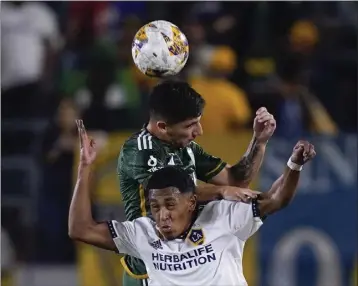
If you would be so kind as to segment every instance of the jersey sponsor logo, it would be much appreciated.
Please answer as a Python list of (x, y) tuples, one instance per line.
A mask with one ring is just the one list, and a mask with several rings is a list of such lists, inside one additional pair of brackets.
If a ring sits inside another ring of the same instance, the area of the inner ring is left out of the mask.
[(164, 168), (160, 166), (157, 167), (154, 167), (147, 170), (149, 173), (153, 173), (160, 169)]
[(167, 271), (171, 272), (176, 271), (181, 271), (200, 266), (211, 262), (216, 260), (216, 255), (211, 244), (207, 244), (209, 245), (202, 246), (191, 251), (179, 254), (164, 254), (156, 252), (157, 253), (152, 253), (152, 262), (155, 269), (161, 271)]
[(162, 245), (160, 240), (156, 240), (158, 241), (155, 241), (151, 243), (149, 243), (155, 250), (159, 249), (163, 249)]
[(152, 135), (151, 135), (145, 130), (143, 130), (139, 135), (137, 139), (138, 150), (150, 150), (153, 148), (152, 139)]
[(147, 163), (149, 165), (147, 166), (154, 167), (157, 165), (158, 161), (156, 158), (151, 155), (150, 156), (150, 157)]
[(200, 228), (192, 228), (189, 233), (187, 237), (189, 241), (190, 241), (195, 245), (202, 245), (204, 243), (205, 239), (204, 233), (202, 229)]

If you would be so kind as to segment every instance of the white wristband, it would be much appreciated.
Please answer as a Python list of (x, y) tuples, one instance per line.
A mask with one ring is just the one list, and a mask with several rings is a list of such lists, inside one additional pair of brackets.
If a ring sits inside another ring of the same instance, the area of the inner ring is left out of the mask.
[(303, 169), (303, 165), (295, 164), (297, 163), (292, 162), (291, 158), (290, 158), (287, 163), (287, 166), (292, 170), (297, 171), (301, 171)]

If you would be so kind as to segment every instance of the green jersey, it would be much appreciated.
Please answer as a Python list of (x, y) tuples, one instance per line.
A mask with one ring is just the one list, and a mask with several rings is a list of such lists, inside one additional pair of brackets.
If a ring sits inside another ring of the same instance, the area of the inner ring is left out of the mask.
[[(150, 134), (146, 129), (142, 129), (141, 131), (131, 136), (124, 144), (121, 150), (118, 163), (118, 174), (120, 177), (120, 189), (124, 205), (125, 215), (128, 220), (133, 220), (142, 216), (146, 216), (150, 215), (150, 210), (145, 197), (144, 189), (146, 184), (152, 173), (159, 169), (169, 165), (179, 166), (188, 172), (192, 177), (195, 183), (197, 179), (206, 182), (221, 172), (226, 165), (221, 159), (207, 154), (197, 143), (192, 142), (186, 147), (178, 149), (165, 142), (162, 141)], [(126, 256), (122, 261), (124, 267), (127, 272), (134, 277), (142, 279), (146, 272), (143, 263), (135, 258)]]

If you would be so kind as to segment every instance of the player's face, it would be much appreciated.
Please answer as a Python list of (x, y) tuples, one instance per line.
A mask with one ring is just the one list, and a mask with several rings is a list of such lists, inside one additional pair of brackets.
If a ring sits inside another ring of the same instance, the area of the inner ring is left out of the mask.
[(167, 188), (150, 190), (149, 198), (150, 204), (151, 212), (162, 235), (169, 239), (173, 239), (179, 236), (188, 228), (191, 223), (192, 217), (196, 204), (196, 196), (192, 194), (181, 194), (178, 189), (171, 187)]
[(178, 147), (184, 147), (186, 146), (198, 136), (202, 135), (203, 134), (203, 130), (201, 125), (200, 122), (201, 117), (197, 117), (197, 118), (190, 119), (180, 122), (176, 124), (166, 126), (166, 132), (172, 143), (174, 145)]

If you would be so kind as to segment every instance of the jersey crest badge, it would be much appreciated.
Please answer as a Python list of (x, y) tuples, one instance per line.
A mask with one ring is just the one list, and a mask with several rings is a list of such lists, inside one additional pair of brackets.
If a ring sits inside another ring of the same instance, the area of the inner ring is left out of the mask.
[(192, 228), (189, 233), (187, 237), (187, 239), (195, 245), (202, 245), (204, 243), (205, 239), (204, 233), (202, 229), (200, 228)]

